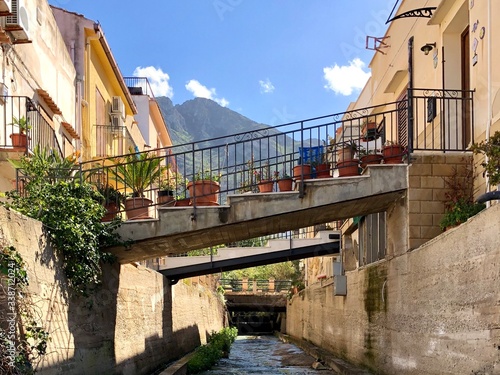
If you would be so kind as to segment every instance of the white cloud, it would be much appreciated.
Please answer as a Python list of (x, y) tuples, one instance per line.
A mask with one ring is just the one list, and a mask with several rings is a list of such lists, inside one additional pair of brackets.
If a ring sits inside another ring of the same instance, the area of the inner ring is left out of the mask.
[(166, 96), (172, 98), (174, 94), (172, 88), (169, 83), (170, 78), (168, 74), (163, 72), (161, 68), (156, 68), (152, 66), (144, 67), (135, 67), (133, 74), (134, 77), (144, 77), (148, 78), (152, 91), (155, 96)]
[(264, 93), (272, 93), (275, 89), (275, 88), (271, 81), (270, 81), (268, 77), (265, 81), (261, 80), (259, 80), (259, 83), (261, 87), (261, 92)]
[(216, 102), (223, 107), (227, 107), (230, 103), (224, 98), (217, 98), (216, 89), (214, 88), (208, 88), (200, 83), (199, 81), (192, 79), (184, 87), (194, 95), (192, 96), (210, 99)]
[(325, 79), (327, 83), (324, 87), (335, 92), (337, 94), (348, 96), (352, 94), (355, 89), (357, 91), (362, 89), (372, 74), (363, 70), (366, 64), (358, 58), (356, 58), (348, 63), (350, 65), (340, 66), (336, 64), (330, 67), (325, 67), (323, 70)]

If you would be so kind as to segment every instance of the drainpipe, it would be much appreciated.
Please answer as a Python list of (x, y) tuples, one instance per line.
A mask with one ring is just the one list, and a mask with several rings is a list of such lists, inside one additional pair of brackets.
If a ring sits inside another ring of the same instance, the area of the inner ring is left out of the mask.
[[(491, 5), (491, 0), (487, 0), (487, 19), (488, 24), (487, 35), (488, 42), (487, 49), (488, 49), (487, 56), (487, 98), (488, 108), (487, 113), (486, 136), (486, 141), (488, 141), (490, 134), (490, 130), (492, 118), (492, 60), (491, 56), (492, 50), (492, 28)], [(489, 180), (488, 176), (486, 176), (486, 193), (490, 192), (490, 187)], [(488, 158), (489, 157), (485, 156), (485, 162), (488, 163)]]
[[(84, 84), (85, 89), (83, 102), (88, 104), (90, 99), (90, 78), (89, 80), (90, 72), (91, 53), (90, 42), (93, 40), (99, 40), (101, 37), (101, 31), (95, 31), (94, 27), (95, 35), (93, 36), (88, 36), (86, 39), (86, 43), (85, 47), (87, 50), (87, 62), (86, 67), (87, 71), (85, 73), (85, 86)], [(90, 120), (90, 110), (87, 104), (87, 122), (90, 130), (91, 129)], [(82, 139), (83, 137), (83, 129), (82, 130)], [(90, 155), (86, 155), (86, 157), (90, 157)], [(83, 138), (81, 143), (84, 143)], [(83, 128), (83, 122), (81, 127)]]

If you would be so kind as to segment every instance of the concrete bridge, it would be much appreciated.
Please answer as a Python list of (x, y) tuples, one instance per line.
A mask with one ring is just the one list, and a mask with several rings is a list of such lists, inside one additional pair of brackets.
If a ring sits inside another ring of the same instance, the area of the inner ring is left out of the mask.
[[(265, 247), (243, 247), (219, 248), (216, 255), (169, 257), (166, 265), (159, 267), (159, 272), (173, 282), (183, 278), (215, 273), (281, 262), (289, 260), (296, 260), (319, 256), (340, 254), (340, 243), (341, 233), (337, 231), (321, 231), (313, 238), (304, 238), (296, 239), (290, 238), (269, 240)], [(248, 291), (248, 285), (242, 285), (242, 291)], [(257, 288), (253, 288), (253, 292), (257, 293)], [(273, 282), (272, 288), (267, 289), (275, 290)]]
[(197, 207), (162, 207), (158, 209), (158, 219), (140, 220), (124, 222), (118, 231), (123, 238), (135, 241), (128, 247), (117, 247), (110, 249), (121, 264), (153, 258), (178, 254), (189, 251), (241, 240), (283, 232), (347, 218), (385, 211), (391, 204), (404, 195), (408, 185), (407, 164), (398, 165), (388, 164), (369, 166), (361, 176), (305, 180), (305, 189), (303, 197), (298, 191), (264, 193), (236, 194), (227, 196), (227, 204), (223, 206)]

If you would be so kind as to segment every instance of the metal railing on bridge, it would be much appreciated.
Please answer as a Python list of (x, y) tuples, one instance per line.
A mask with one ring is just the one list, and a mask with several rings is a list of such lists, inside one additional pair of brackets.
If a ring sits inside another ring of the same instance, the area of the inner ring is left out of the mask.
[[(259, 183), (263, 180), (272, 180), (273, 191), (277, 191), (276, 179), (295, 175), (296, 188), (303, 194), (303, 181), (308, 178), (314, 178), (319, 164), (326, 162), (328, 177), (336, 177), (342, 148), (354, 145), (357, 150), (378, 151), (389, 141), (404, 146), (403, 154), (408, 155), (417, 150), (440, 151), (464, 151), (473, 137), (473, 91), (426, 89), (415, 89), (408, 92), (408, 99), (281, 125), (276, 127), (262, 126), (252, 131), (155, 150), (149, 153), (149, 161), (156, 161), (163, 166), (160, 174), (141, 190), (141, 194), (156, 204), (163, 204), (156, 198), (161, 185), (169, 185), (170, 204), (185, 202), (195, 207), (205, 205), (200, 198), (210, 196), (211, 204), (225, 204), (228, 195), (258, 192)], [(84, 175), (91, 176), (96, 173), (105, 177), (103, 181), (117, 188), (123, 196), (131, 196), (134, 190), (132, 185), (122, 183), (124, 179), (118, 178), (124, 169), (143, 170), (140, 164), (144, 162), (138, 153), (128, 161), (123, 158), (103, 159), (101, 164), (96, 166), (95, 162), (80, 164)], [(216, 190), (209, 193), (201, 193), (191, 189), (194, 180), (212, 180), (218, 183)], [(313, 165), (312, 174), (307, 176), (303, 164)], [(149, 216), (154, 216), (157, 210), (149, 210)]]
[(272, 279), (266, 280), (257, 279), (255, 280), (243, 279), (239, 280), (235, 279), (219, 279), (219, 285), (227, 292), (238, 292), (261, 293), (287, 293), (291, 289), (292, 285), (292, 280), (276, 280)]

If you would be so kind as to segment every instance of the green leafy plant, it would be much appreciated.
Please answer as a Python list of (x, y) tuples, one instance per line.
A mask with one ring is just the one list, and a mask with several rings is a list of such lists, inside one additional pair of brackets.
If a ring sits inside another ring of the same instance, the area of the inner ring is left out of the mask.
[(195, 174), (193, 180), (196, 181), (205, 180), (209, 180), (215, 182), (219, 182), (221, 177), (222, 176), (214, 173), (209, 169), (205, 169), (202, 171), (200, 171)]
[(474, 172), (472, 162), (468, 162), (462, 166), (461, 170), (455, 167), (451, 175), (444, 178), (444, 181), (446, 189), (444, 205), (445, 205), (445, 213), (440, 222), (441, 229), (444, 230), (448, 227), (455, 226), (467, 221), (471, 217), (478, 213), (485, 208), (485, 204), (474, 203)]
[(131, 189), (131, 195), (134, 197), (143, 197), (146, 190), (158, 182), (165, 169), (161, 164), (162, 158), (153, 157), (152, 158), (148, 152), (138, 153), (131, 153), (122, 158), (115, 158), (114, 160), (115, 166), (110, 167), (110, 171), (117, 183), (122, 184)]
[(467, 221), (471, 217), (475, 215), (481, 211), (485, 208), (485, 204), (480, 203), (470, 202), (465, 199), (461, 199), (453, 205), (445, 214), (440, 222), (440, 226), (442, 230), (451, 227), (456, 226)]
[(231, 345), (235, 340), (237, 336), (237, 329), (234, 327), (230, 328), (223, 328), (219, 333), (212, 332), (208, 339), (208, 343), (199, 347), (188, 361), (187, 368), (188, 374), (196, 374), (209, 369), (217, 363), (223, 356), (227, 356), (229, 353)]
[[(119, 219), (107, 224), (100, 221), (106, 211), (99, 201), (102, 197), (91, 184), (82, 181), (69, 174), (67, 179), (61, 178), (61, 171), (66, 171), (67, 161), (54, 156), (54, 152), (35, 150), (34, 156), (23, 156), (20, 161), (20, 172), (25, 180), (22, 192), (12, 191), (5, 194), (9, 199), (6, 206), (42, 222), (50, 244), (62, 257), (64, 271), (70, 287), (75, 293), (86, 295), (88, 291), (100, 283), (102, 261), (109, 262), (113, 260), (112, 255), (101, 250), (104, 247), (123, 243), (113, 229), (120, 224)], [(60, 166), (55, 160), (60, 160)], [(53, 179), (54, 174), (59, 177)]]
[(488, 176), (490, 185), (496, 185), (500, 184), (500, 131), (496, 131), (487, 141), (483, 141), (479, 143), (476, 143), (471, 146), (471, 150), (476, 154), (482, 154), (485, 156), (485, 160), (480, 164), (485, 170), (486, 175)]
[(19, 130), (20, 134), (25, 134), (26, 131), (31, 129), (31, 126), (29, 122), (29, 118), (27, 118), (24, 116), (18, 118), (14, 116), (13, 119), (12, 123), (8, 124), (10, 125), (17, 126)]
[(103, 204), (115, 203), (118, 205), (122, 204), (124, 200), (124, 198), (121, 192), (114, 187), (110, 185), (102, 185), (97, 187), (97, 191), (99, 192), (102, 197), (102, 199), (100, 196), (98, 201)]

